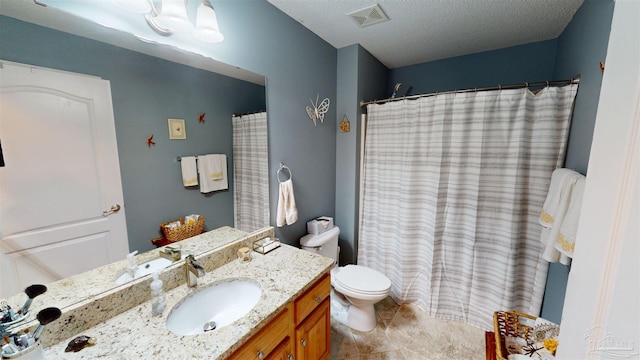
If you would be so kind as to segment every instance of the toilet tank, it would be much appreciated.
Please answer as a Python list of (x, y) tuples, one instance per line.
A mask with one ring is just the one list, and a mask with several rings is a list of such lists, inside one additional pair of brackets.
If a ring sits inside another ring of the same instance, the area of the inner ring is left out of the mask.
[(335, 226), (332, 229), (320, 234), (307, 234), (300, 239), (300, 244), (302, 249), (308, 251), (313, 252), (326, 257), (331, 258), (335, 261), (338, 261), (338, 247), (339, 227)]

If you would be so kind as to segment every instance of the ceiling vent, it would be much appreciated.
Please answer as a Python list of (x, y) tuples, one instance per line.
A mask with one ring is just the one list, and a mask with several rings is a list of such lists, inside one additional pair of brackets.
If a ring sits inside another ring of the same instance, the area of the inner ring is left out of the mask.
[(389, 19), (382, 9), (378, 4), (375, 4), (363, 9), (352, 12), (347, 14), (353, 21), (357, 23), (359, 27), (365, 27), (371, 25), (389, 20)]

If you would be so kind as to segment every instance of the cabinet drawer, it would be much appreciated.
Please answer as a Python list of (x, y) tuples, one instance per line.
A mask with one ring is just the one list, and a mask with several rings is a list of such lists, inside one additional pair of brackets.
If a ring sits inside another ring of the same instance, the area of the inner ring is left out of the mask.
[(298, 325), (325, 299), (330, 295), (331, 285), (330, 275), (327, 273), (310, 288), (306, 292), (299, 296), (295, 302), (295, 324)]
[(294, 353), (292, 344), (291, 340), (288, 336), (269, 356), (266, 360), (294, 360), (295, 358), (293, 354)]
[(264, 359), (289, 335), (292, 317), (290, 306), (288, 306), (283, 310), (279, 314), (260, 330), (229, 357), (228, 360), (241, 360)]

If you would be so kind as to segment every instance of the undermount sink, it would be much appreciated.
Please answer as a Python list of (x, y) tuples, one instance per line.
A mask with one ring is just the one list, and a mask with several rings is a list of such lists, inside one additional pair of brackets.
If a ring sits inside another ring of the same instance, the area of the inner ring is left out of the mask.
[(190, 335), (201, 334), (228, 325), (244, 316), (258, 303), (262, 293), (260, 285), (250, 280), (238, 279), (218, 283), (198, 289), (195, 293), (186, 297), (173, 307), (167, 319), (166, 325), (169, 330), (179, 335)]
[[(133, 278), (126, 272), (123, 273), (116, 277), (115, 281), (117, 285), (120, 285), (143, 276), (148, 275), (161, 270), (169, 266), (174, 263), (170, 260), (162, 257), (158, 257), (158, 258), (139, 264), (137, 269)], [(187, 256), (184, 253), (181, 259)]]

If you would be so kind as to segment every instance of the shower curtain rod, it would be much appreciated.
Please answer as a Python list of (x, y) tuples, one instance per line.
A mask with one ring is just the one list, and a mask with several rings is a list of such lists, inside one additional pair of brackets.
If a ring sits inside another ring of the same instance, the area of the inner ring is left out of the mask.
[(521, 84), (501, 85), (486, 87), (464, 89), (429, 93), (425, 94), (414, 95), (395, 98), (390, 98), (378, 100), (367, 101), (361, 100), (360, 105), (362, 107), (371, 104), (380, 104), (388, 102), (426, 97), (443, 94), (461, 93), (507, 89), (513, 89), (543, 86), (559, 85), (578, 84), (580, 81), (580, 76), (578, 75), (573, 78), (568, 80), (562, 80), (538, 82), (531, 82), (533, 83), (526, 82)]
[(231, 115), (237, 117), (249, 115), (256, 114), (264, 112), (266, 112), (266, 110), (258, 110), (258, 111), (242, 113), (234, 113)]

